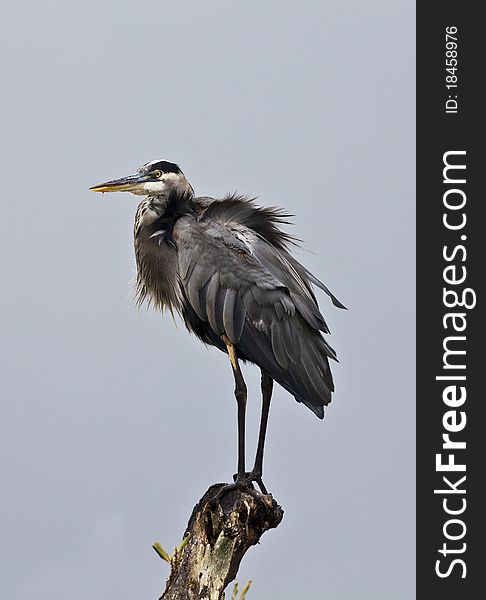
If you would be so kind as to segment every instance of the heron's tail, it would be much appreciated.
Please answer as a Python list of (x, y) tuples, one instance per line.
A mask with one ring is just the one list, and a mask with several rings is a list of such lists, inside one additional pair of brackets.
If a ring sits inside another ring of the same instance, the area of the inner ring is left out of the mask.
[[(329, 358), (337, 360), (335, 352), (327, 343), (319, 332), (307, 327), (302, 321), (301, 326), (306, 327), (302, 335), (294, 335), (295, 344), (282, 346), (282, 354), (278, 352), (278, 360), (275, 351), (277, 341), (249, 324), (244, 325), (246, 330), (238, 345), (244, 357), (257, 364), (285, 389), (293, 395), (297, 401), (303, 403), (321, 419), (324, 417), (324, 407), (330, 403), (334, 385), (332, 374), (330, 369)], [(255, 357), (255, 348), (258, 348), (258, 355)]]

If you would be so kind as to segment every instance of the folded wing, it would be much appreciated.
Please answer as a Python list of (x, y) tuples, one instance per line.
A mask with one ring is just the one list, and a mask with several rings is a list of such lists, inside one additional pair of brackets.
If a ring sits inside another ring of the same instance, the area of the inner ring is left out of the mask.
[(321, 334), (329, 331), (320, 312), (310, 282), (324, 288), (335, 304), (341, 305), (329, 291), (292, 257), (283, 244), (272, 244), (257, 227), (248, 227), (244, 217), (252, 207), (251, 202), (241, 201), (239, 206), (234, 203), (225, 207), (223, 202), (216, 203), (201, 214), (181, 217), (174, 226), (173, 238), (177, 247), (181, 285), (184, 296), (199, 320), (210, 328), (212, 339), (217, 340), (224, 334), (231, 340), (241, 358), (255, 363), (322, 419), (324, 412), (323, 407), (330, 402), (334, 386), (328, 358), (336, 359), (335, 353)]

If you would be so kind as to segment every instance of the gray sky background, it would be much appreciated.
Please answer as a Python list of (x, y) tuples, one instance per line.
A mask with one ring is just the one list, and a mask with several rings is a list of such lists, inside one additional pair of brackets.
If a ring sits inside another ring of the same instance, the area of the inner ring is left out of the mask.
[[(150, 547), (156, 540), (169, 549), (180, 541), (190, 510), (210, 483), (229, 479), (236, 468), (236, 410), (231, 373), (224, 355), (206, 348), (167, 317), (134, 308), (130, 283), (134, 273), (132, 225), (138, 199), (126, 194), (99, 196), (88, 192), (89, 185), (129, 173), (146, 161), (160, 157), (179, 162), (198, 193), (216, 196), (232, 190), (258, 195), (264, 204), (279, 204), (296, 215), (293, 231), (306, 242), (299, 256), (351, 310), (339, 311), (322, 295), (320, 304), (333, 333), (330, 339), (342, 362), (334, 367), (337, 391), (323, 423), (279, 387), (273, 398), (264, 479), (285, 510), (284, 522), (245, 557), (239, 581), (255, 580), (248, 599), (408, 600), (414, 597), (414, 4), (409, 1), (221, 2), (123, 2), (119, 0), (72, 2), (46, 0), (5, 4), (0, 25), (1, 75), (2, 284), (0, 297), (1, 411), (0, 597), (6, 600), (125, 600), (158, 598), (168, 571)], [(253, 458), (260, 405), (257, 369), (249, 367), (249, 459)]]

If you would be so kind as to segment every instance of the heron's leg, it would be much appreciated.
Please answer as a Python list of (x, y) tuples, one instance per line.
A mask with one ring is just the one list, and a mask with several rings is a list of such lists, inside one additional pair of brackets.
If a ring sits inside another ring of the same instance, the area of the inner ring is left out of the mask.
[(242, 483), (246, 481), (245, 462), (245, 427), (247, 396), (247, 389), (239, 364), (234, 345), (226, 336), (222, 336), (223, 341), (225, 342), (232, 367), (235, 383), (235, 397), (237, 401), (238, 411), (238, 465), (236, 483)]
[(250, 475), (250, 479), (257, 482), (263, 494), (268, 493), (262, 481), (263, 467), (264, 447), (271, 399), (273, 388), (273, 380), (267, 373), (262, 370), (261, 375), (262, 405), (262, 409), (259, 434), (256, 456), (253, 470)]

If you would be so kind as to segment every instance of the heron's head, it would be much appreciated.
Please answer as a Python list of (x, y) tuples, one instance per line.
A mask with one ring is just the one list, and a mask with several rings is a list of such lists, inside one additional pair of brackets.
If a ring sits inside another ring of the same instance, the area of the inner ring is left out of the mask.
[(90, 190), (97, 192), (108, 192), (125, 191), (130, 192), (136, 195), (155, 196), (164, 196), (173, 190), (194, 193), (192, 188), (177, 164), (167, 161), (158, 159), (147, 163), (138, 169), (136, 173), (119, 179), (109, 181), (90, 187)]

